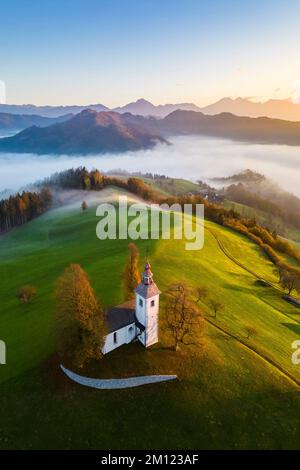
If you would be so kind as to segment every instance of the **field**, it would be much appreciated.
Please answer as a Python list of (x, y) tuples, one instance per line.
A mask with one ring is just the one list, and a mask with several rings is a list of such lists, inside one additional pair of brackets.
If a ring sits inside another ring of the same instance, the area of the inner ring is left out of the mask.
[(297, 245), (300, 241), (300, 230), (293, 226), (288, 226), (281, 216), (275, 216), (268, 213), (251, 207), (244, 204), (237, 203), (232, 201), (225, 200), (223, 204), (226, 209), (233, 209), (240, 213), (243, 217), (254, 218), (262, 225), (264, 225), (276, 231), (283, 236), (287, 238)]
[[(164, 331), (160, 332), (161, 343), (147, 351), (135, 343), (119, 349), (107, 356), (98, 364), (92, 363), (88, 369), (93, 375), (118, 377), (152, 373), (176, 373), (179, 381), (129, 390), (106, 392), (83, 388), (68, 381), (60, 372), (53, 334), (53, 290), (55, 281), (65, 267), (72, 263), (80, 263), (90, 276), (91, 284), (106, 307), (124, 301), (121, 276), (127, 256), (127, 240), (99, 241), (96, 237), (95, 201), (90, 201), (88, 210), (82, 213), (78, 202), (49, 212), (0, 239), (0, 337), (7, 343), (7, 366), (0, 366), (0, 448), (48, 449), (117, 448), (209, 448), (298, 448), (300, 433), (300, 367), (291, 363), (291, 343), (300, 336), (300, 311), (282, 300), (280, 289), (258, 286), (257, 278), (246, 269), (276, 284), (273, 266), (258, 247), (240, 235), (209, 222), (205, 222), (205, 248), (198, 252), (184, 250), (184, 240), (138, 241), (141, 257), (141, 270), (145, 252), (149, 249), (155, 279), (162, 291), (176, 280), (183, 280), (194, 286), (205, 285), (209, 290), (209, 296), (221, 300), (225, 307), (214, 318), (207, 299), (202, 305), (206, 323), (199, 344), (181, 349), (178, 353), (171, 351)], [(37, 296), (30, 305), (20, 305), (15, 296), (17, 288), (29, 282), (37, 287)], [(247, 338), (247, 326), (255, 327), (256, 334)], [(231, 256), (232, 260), (221, 250), (218, 240)]]
[(161, 192), (161, 193), (171, 195), (180, 195), (185, 194), (189, 192), (193, 192), (197, 191), (201, 188), (199, 184), (194, 183), (191, 181), (185, 179), (175, 178), (156, 178), (154, 183), (150, 178), (144, 178), (144, 181), (148, 184)]

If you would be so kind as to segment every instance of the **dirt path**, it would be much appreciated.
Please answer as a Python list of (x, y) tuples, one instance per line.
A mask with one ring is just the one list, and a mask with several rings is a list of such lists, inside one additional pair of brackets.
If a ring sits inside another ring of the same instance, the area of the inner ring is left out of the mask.
[(177, 375), (159, 375), (143, 376), (126, 378), (114, 379), (99, 379), (87, 377), (82, 376), (77, 374), (61, 365), (60, 367), (67, 377), (78, 384), (92, 388), (106, 390), (117, 389), (121, 389), (132, 388), (144, 385), (164, 382), (177, 379)]

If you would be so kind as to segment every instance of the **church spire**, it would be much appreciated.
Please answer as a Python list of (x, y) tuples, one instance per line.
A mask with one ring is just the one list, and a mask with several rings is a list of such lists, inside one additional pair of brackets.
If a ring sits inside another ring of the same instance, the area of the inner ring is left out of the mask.
[(148, 257), (147, 255), (145, 266), (143, 275), (142, 280), (143, 284), (145, 285), (149, 285), (153, 283), (153, 275), (151, 271), (151, 266), (148, 259)]

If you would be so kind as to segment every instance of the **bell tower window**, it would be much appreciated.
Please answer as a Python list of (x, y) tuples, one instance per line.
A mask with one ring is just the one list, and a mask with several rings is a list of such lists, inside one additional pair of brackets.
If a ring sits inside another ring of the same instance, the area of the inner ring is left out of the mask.
[(113, 340), (114, 344), (117, 344), (117, 332), (114, 332), (113, 336)]

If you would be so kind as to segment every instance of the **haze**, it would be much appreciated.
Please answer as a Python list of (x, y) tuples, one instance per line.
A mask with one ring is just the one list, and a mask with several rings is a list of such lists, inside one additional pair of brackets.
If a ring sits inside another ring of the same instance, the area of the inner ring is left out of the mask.
[(205, 180), (218, 176), (227, 176), (248, 168), (252, 170), (261, 172), (284, 188), (300, 197), (300, 170), (299, 166), (300, 148), (280, 145), (268, 145), (250, 144), (206, 137), (187, 136), (172, 138), (172, 146), (159, 145), (152, 150), (147, 150), (122, 154), (108, 154), (89, 157), (39, 156), (24, 154), (0, 154), (0, 191), (7, 189), (16, 190), (22, 186), (48, 176), (54, 172), (69, 168), (85, 165), (88, 169), (97, 168), (104, 171), (116, 169), (122, 169), (132, 172), (137, 171), (164, 174), (169, 176), (194, 180), (200, 179)]

